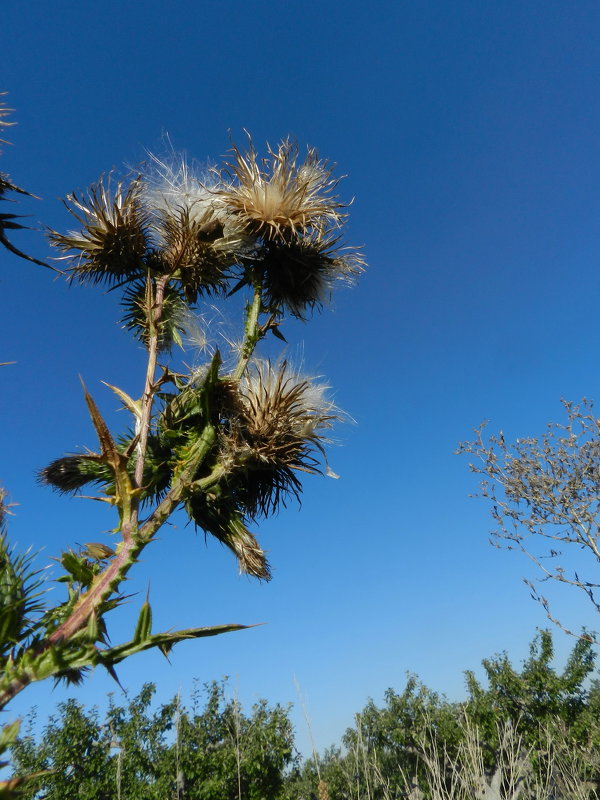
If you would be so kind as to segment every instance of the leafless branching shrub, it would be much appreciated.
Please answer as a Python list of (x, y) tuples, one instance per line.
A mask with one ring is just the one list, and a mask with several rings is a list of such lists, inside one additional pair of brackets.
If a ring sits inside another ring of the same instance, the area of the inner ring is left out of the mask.
[[(565, 423), (549, 423), (542, 437), (520, 438), (512, 445), (507, 444), (502, 433), (484, 438), (485, 422), (476, 430), (476, 439), (460, 444), (458, 452), (475, 457), (470, 466), (473, 472), (482, 476), (480, 496), (489, 499), (496, 527), (491, 533), (491, 541), (495, 546), (522, 551), (537, 567), (542, 576), (535, 581), (525, 579), (535, 600), (541, 603), (549, 619), (571, 635), (579, 635), (561, 622), (551, 610), (549, 600), (535, 587), (538, 582), (551, 581), (574, 587), (585, 596), (596, 612), (600, 612), (600, 599), (598, 595), (597, 568), (600, 561), (600, 420), (594, 415), (591, 402), (584, 399), (579, 405), (563, 401), (567, 419)], [(598, 639), (589, 633), (583, 635), (598, 643)]]

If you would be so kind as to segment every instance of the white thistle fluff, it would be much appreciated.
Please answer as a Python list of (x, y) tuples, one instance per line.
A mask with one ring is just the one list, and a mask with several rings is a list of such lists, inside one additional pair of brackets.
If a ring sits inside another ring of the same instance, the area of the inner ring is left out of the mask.
[(205, 318), (205, 315), (191, 310), (187, 307), (176, 316), (176, 325), (183, 331), (185, 343), (192, 349), (204, 355), (208, 354), (211, 358), (214, 353), (215, 348), (214, 343), (208, 338), (207, 331), (213, 330)]
[(217, 188), (214, 182), (207, 182), (209, 174), (208, 169), (202, 174), (202, 179), (188, 164), (185, 155), (173, 154), (170, 160), (163, 160), (153, 153), (149, 153), (152, 163), (144, 176), (143, 191), (144, 206), (157, 212), (172, 211), (182, 207), (189, 209), (193, 216), (202, 217), (208, 211), (212, 211), (216, 214), (222, 207), (211, 190)]
[(296, 386), (301, 386), (301, 390), (297, 396), (293, 411), (289, 419), (295, 434), (303, 438), (310, 438), (314, 436), (322, 438), (321, 431), (332, 427), (332, 420), (342, 418), (342, 413), (331, 400), (327, 398), (326, 393), (331, 387), (326, 384), (317, 382), (318, 378), (303, 375), (286, 361), (281, 361), (273, 364), (267, 359), (253, 358), (240, 382), (240, 390), (243, 397), (272, 397), (280, 391), (282, 384), (288, 390)]
[(230, 210), (220, 195), (223, 185), (219, 180), (215, 179), (216, 171), (210, 167), (202, 168), (195, 165), (190, 166), (185, 155), (173, 153), (170, 158), (162, 159), (150, 152), (151, 164), (144, 175), (141, 194), (144, 206), (154, 216), (176, 213), (184, 209), (188, 212), (191, 221), (206, 222), (212, 218), (223, 226), (223, 237), (214, 241), (212, 246), (216, 250), (236, 250), (240, 253), (250, 248), (253, 243), (243, 231), (238, 219)]

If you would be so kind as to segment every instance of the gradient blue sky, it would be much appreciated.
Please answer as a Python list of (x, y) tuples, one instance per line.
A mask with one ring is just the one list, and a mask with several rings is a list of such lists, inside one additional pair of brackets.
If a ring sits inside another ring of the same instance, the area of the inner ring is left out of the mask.
[[(140, 655), (119, 668), (120, 679), (133, 694), (149, 678), (158, 682), (160, 699), (191, 690), (192, 679), (209, 680), (230, 674), (242, 700), (294, 701), (300, 748), (310, 748), (293, 678), (301, 686), (318, 749), (336, 741), (370, 695), (380, 701), (387, 686), (402, 687), (408, 670), (454, 700), (464, 696), (463, 671), (504, 648), (519, 662), (544, 616), (519, 578), (531, 573), (526, 559), (490, 548), (488, 508), (467, 496), (477, 488), (466, 461), (452, 452), (484, 417), (509, 438), (541, 432), (546, 421), (561, 417), (560, 398), (600, 397), (598, 299), (600, 180), (600, 5), (589, 0), (353, 2), (116, 2), (31, 1), (2, 7), (2, 81), (17, 121), (0, 164), (18, 183), (44, 199), (19, 204), (33, 225), (70, 226), (59, 197), (84, 187), (112, 168), (141, 161), (147, 149), (162, 153), (166, 133), (175, 147), (198, 159), (217, 161), (247, 128), (258, 143), (291, 135), (338, 163), (346, 199), (354, 196), (348, 240), (364, 246), (370, 266), (356, 289), (338, 291), (331, 306), (307, 325), (289, 325), (290, 353), (301, 353), (307, 372), (326, 376), (338, 402), (357, 422), (340, 428), (329, 460), (341, 480), (309, 478), (301, 511), (292, 508), (262, 526), (259, 534), (273, 565), (274, 581), (263, 585), (238, 576), (232, 557), (212, 540), (206, 545), (181, 519), (146, 553), (129, 586), (138, 595), (114, 618), (113, 641), (128, 635), (149, 583), (157, 629), (226, 622), (268, 623), (260, 628), (175, 648), (170, 665), (158, 654)], [(59, 455), (95, 442), (80, 391), (80, 374), (115, 427), (127, 423), (101, 379), (140, 394), (144, 356), (117, 326), (116, 298), (88, 288), (68, 287), (48, 272), (0, 252), (1, 359), (18, 362), (1, 370), (3, 431), (0, 479), (18, 505), (11, 526), (13, 539), (53, 555), (75, 541), (98, 540), (113, 521), (108, 513), (85, 501), (61, 498), (36, 484), (35, 471)], [(66, 692), (36, 686), (13, 705), (17, 713), (36, 703), (45, 714)], [(116, 686), (100, 672), (73, 694), (87, 703), (101, 702)], [(569, 623), (595, 625), (595, 619), (567, 593), (557, 606)], [(14, 242), (40, 258), (49, 253), (40, 233), (15, 233)], [(573, 643), (557, 632), (557, 649), (562, 658)]]

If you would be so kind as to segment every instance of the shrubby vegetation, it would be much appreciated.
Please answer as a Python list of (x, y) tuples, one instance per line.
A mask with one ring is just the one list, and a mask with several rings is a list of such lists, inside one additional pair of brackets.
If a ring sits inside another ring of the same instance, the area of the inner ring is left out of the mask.
[[(600, 761), (596, 754), (600, 745), (600, 685), (589, 681), (597, 661), (590, 641), (578, 640), (562, 673), (552, 667), (553, 645), (551, 633), (543, 630), (533, 642), (521, 672), (514, 668), (505, 652), (482, 662), (488, 685), (482, 685), (470, 671), (466, 673), (468, 699), (455, 704), (423, 685), (415, 676), (410, 676), (403, 691), (388, 690), (381, 708), (370, 700), (343, 738), (343, 748), (331, 748), (320, 761), (309, 760), (291, 781), (289, 797), (295, 800), (309, 796), (309, 787), (327, 786), (330, 800), (404, 797), (443, 800), (507, 799), (550, 800), (542, 784), (551, 780), (556, 784), (553, 798), (596, 797), (588, 791), (600, 777)], [(519, 794), (509, 791), (511, 780), (522, 787)], [(583, 793), (572, 795), (574, 782)]]
[[(50, 719), (38, 741), (31, 736), (24, 736), (13, 746), (13, 757), (17, 772), (25, 774), (50, 770), (41, 783), (42, 793), (50, 800), (64, 800), (86, 798), (146, 798), (150, 800), (177, 797), (197, 800), (242, 797), (252, 800), (278, 796), (281, 792), (286, 768), (294, 761), (292, 731), (287, 709), (260, 701), (246, 716), (236, 699), (225, 699), (224, 684), (215, 682), (206, 686), (204, 706), (199, 687), (193, 692), (189, 708), (177, 697), (153, 711), (150, 704), (156, 687), (149, 683), (125, 706), (117, 705), (113, 698), (103, 721), (95, 710), (87, 711), (73, 699), (60, 705), (56, 716)], [(37, 792), (32, 788), (26, 796), (35, 797)]]
[[(295, 749), (288, 709), (261, 701), (246, 715), (236, 700), (226, 698), (225, 683), (208, 684), (203, 707), (199, 689), (194, 690), (190, 709), (177, 697), (153, 711), (150, 706), (154, 689), (150, 683), (124, 708), (112, 701), (103, 720), (73, 700), (63, 703), (39, 736), (23, 735), (12, 748), (17, 774), (51, 770), (41, 780), (42, 793), (50, 800), (112, 798), (122, 800), (170, 798), (201, 800), (390, 800), (401, 797), (416, 800), (589, 800), (600, 797), (600, 685), (592, 680), (597, 658), (589, 641), (578, 640), (562, 672), (554, 669), (552, 633), (542, 630), (531, 645), (529, 656), (518, 671), (505, 653), (484, 660), (485, 684), (466, 672), (467, 700), (455, 704), (423, 685), (416, 676), (409, 676), (403, 690), (388, 689), (381, 707), (370, 700), (339, 743), (320, 756), (301, 760)], [(27, 797), (38, 796), (32, 787)]]

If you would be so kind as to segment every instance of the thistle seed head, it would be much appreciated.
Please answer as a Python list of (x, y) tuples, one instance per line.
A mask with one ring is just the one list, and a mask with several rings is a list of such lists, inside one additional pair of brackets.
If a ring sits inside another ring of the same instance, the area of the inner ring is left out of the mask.
[(328, 300), (335, 283), (340, 282), (350, 283), (363, 271), (365, 262), (360, 253), (350, 248), (339, 249), (337, 237), (323, 237), (318, 233), (310, 237), (290, 242), (269, 242), (261, 253), (262, 257), (256, 264), (256, 269), (262, 274), (265, 290), (267, 306), (274, 308), (286, 307), (295, 316), (302, 319), (306, 316), (307, 310), (321, 305)]
[(219, 291), (225, 288), (230, 269), (252, 245), (237, 220), (218, 196), (214, 182), (204, 181), (189, 166), (184, 156), (168, 163), (151, 154), (154, 169), (146, 172), (142, 184), (142, 195), (144, 206), (149, 217), (157, 249), (169, 272), (174, 272), (181, 281), (188, 302), (195, 302), (198, 295)]
[(174, 155), (169, 159), (162, 159), (150, 152), (151, 163), (144, 171), (142, 186), (143, 205), (157, 214), (168, 213), (180, 208), (188, 208), (193, 219), (203, 217), (208, 210), (216, 215), (222, 207), (210, 190), (209, 183), (202, 180), (199, 171), (190, 166), (185, 155)]
[(248, 135), (248, 149), (243, 151), (233, 144), (232, 150), (234, 158), (219, 175), (224, 187), (217, 190), (217, 194), (233, 212), (247, 229), (267, 241), (284, 240), (308, 234), (312, 231), (340, 225), (346, 216), (340, 212), (346, 205), (339, 202), (334, 192), (339, 180), (332, 177), (333, 168), (319, 158), (316, 149), (308, 149), (304, 162), (298, 166), (298, 145), (289, 139), (282, 141), (275, 150), (268, 147), (269, 156), (260, 160)]
[(217, 173), (213, 168), (200, 169), (190, 166), (184, 154), (173, 158), (169, 163), (150, 153), (154, 168), (147, 169), (144, 173), (141, 189), (144, 207), (153, 215), (160, 219), (165, 215), (173, 215), (182, 209), (186, 210), (192, 222), (199, 222), (205, 227), (221, 226), (224, 240), (230, 239), (232, 244), (243, 241), (247, 245), (247, 239), (239, 222), (220, 196), (221, 184), (215, 177)]
[(90, 188), (87, 195), (78, 196), (74, 193), (68, 196), (65, 205), (74, 218), (81, 224), (81, 231), (64, 234), (51, 230), (49, 234), (50, 243), (66, 254), (62, 258), (68, 260), (70, 276), (82, 282), (100, 283), (104, 282), (113, 283), (145, 273), (144, 258), (148, 249), (147, 227), (148, 219), (141, 202), (139, 180), (135, 180), (126, 188), (121, 181), (112, 189), (109, 177), (105, 184), (103, 178)]
[(303, 488), (297, 472), (320, 473), (325, 454), (326, 431), (332, 427), (334, 420), (340, 418), (340, 413), (325, 396), (326, 387), (299, 375), (285, 362), (275, 366), (265, 361), (256, 360), (251, 362), (237, 389), (237, 399), (232, 405), (231, 423), (223, 436), (222, 447), (225, 456), (229, 455), (233, 465), (230, 489), (235, 497), (238, 508), (249, 518), (268, 516), (277, 512), (280, 506), (285, 506), (290, 496), (299, 500)]
[(194, 304), (199, 294), (207, 294), (223, 291), (227, 282), (229, 269), (235, 261), (232, 251), (214, 244), (223, 240), (223, 226), (209, 209), (202, 217), (193, 216), (189, 208), (181, 207), (175, 210), (162, 212), (154, 225), (154, 229), (158, 234), (160, 242), (160, 259), (165, 263), (165, 269), (179, 279), (187, 301)]
[(251, 361), (246, 372), (239, 385), (242, 433), (246, 446), (251, 450), (258, 461), (274, 465), (311, 472), (318, 472), (318, 462), (312, 454), (315, 448), (323, 452), (323, 443), (327, 441), (322, 433), (332, 427), (333, 421), (340, 418), (340, 414), (332, 402), (325, 397), (327, 387), (301, 376), (290, 367), (286, 360), (275, 366), (269, 362), (256, 359)]

